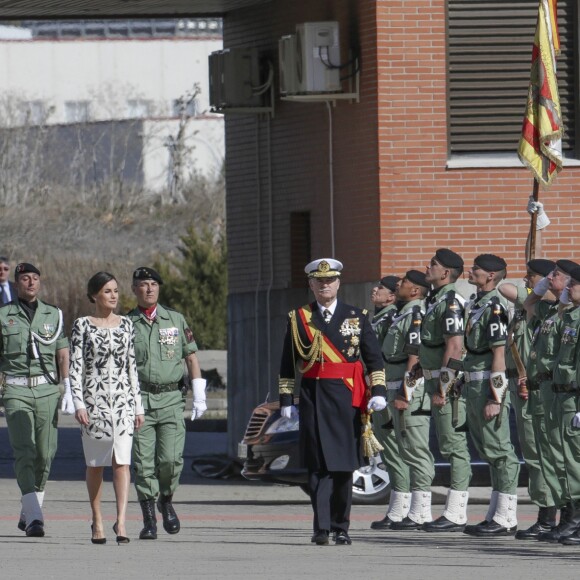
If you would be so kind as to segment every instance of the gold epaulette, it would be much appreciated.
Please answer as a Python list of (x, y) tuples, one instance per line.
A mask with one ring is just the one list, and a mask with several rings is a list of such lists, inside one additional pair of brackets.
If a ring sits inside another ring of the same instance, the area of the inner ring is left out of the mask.
[(284, 378), (279, 377), (279, 394), (294, 394), (295, 379)]
[(371, 373), (370, 374), (370, 383), (371, 387), (374, 386), (381, 385), (385, 385), (386, 383), (385, 371), (383, 370), (378, 370), (380, 371), (375, 371)]

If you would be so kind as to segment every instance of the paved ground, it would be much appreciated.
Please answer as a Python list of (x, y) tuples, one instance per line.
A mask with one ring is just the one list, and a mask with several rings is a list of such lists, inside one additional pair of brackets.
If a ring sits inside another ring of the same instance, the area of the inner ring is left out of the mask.
[[(139, 541), (140, 511), (133, 492), (129, 510), (128, 532), (132, 540), (129, 545), (116, 546), (111, 528), (114, 520), (114, 498), (111, 484), (107, 484), (104, 496), (104, 510), (108, 523), (108, 542), (105, 546), (91, 545), (90, 540), (90, 514), (84, 482), (84, 468), (76, 429), (65, 427), (60, 430), (61, 443), (52, 478), (47, 488), (45, 511), (47, 536), (41, 539), (27, 538), (16, 527), (19, 504), (19, 493), (13, 476), (5, 429), (0, 420), (0, 575), (1, 579), (58, 578), (63, 580), (91, 576), (95, 578), (154, 579), (163, 578), (240, 578), (293, 579), (305, 576), (322, 578), (415, 579), (441, 580), (451, 578), (503, 579), (570, 578), (577, 576), (580, 549), (534, 542), (518, 542), (511, 538), (483, 541), (460, 534), (431, 535), (420, 532), (374, 532), (369, 529), (370, 522), (384, 515), (384, 506), (354, 506), (351, 532), (354, 543), (349, 547), (318, 547), (310, 543), (311, 510), (304, 494), (297, 488), (257, 484), (235, 479), (226, 481), (200, 478), (189, 468), (193, 456), (220, 453), (225, 447), (225, 434), (189, 433), (187, 447), (188, 458), (176, 504), (182, 523), (182, 533), (173, 537), (161, 532), (157, 542)], [(479, 521), (486, 510), (483, 502), (489, 495), (489, 489), (480, 488), (472, 491), (473, 502), (469, 511), (471, 522)], [(535, 519), (535, 507), (524, 502), (519, 509), (520, 525), (527, 528)], [(441, 513), (441, 504), (433, 508), (434, 517)], [(443, 490), (437, 489), (436, 497), (441, 499)], [(525, 490), (520, 490), (521, 499), (525, 499)]]

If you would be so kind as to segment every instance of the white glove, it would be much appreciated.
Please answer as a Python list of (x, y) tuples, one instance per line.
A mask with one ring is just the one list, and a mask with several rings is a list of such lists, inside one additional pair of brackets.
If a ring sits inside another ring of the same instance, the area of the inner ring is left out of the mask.
[(580, 412), (579, 412), (575, 414), (575, 415), (572, 419), (572, 427), (576, 428), (580, 428)]
[(71, 415), (75, 413), (75, 410), (69, 378), (64, 378), (61, 382), (65, 390), (62, 398), (61, 407), (61, 412), (66, 415)]
[(367, 407), (368, 410), (376, 411), (380, 411), (384, 410), (387, 406), (387, 402), (385, 397), (381, 396), (373, 396), (369, 401)]
[(537, 213), (536, 226), (536, 230), (540, 230), (545, 228), (551, 223), (549, 218), (545, 212), (544, 209), (543, 203), (534, 200), (532, 196), (530, 197), (527, 208), (528, 213), (532, 214)]
[(543, 278), (534, 286), (533, 291), (534, 294), (541, 297), (548, 291), (549, 287), (550, 280), (547, 277)]
[(567, 305), (571, 304), (571, 301), (569, 297), (568, 287), (565, 287), (561, 294), (559, 298), (559, 302), (563, 305), (567, 306)]
[(290, 419), (292, 415), (292, 405), (287, 405), (289, 406), (282, 406), (280, 409), (281, 417), (285, 418)]
[(193, 393), (193, 403), (191, 419), (192, 421), (203, 416), (207, 409), (205, 392), (207, 380), (199, 377), (191, 380), (191, 385)]

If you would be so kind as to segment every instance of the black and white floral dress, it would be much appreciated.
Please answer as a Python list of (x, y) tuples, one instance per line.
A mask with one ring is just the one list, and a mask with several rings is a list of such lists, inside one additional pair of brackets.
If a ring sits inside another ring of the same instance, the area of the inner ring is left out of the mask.
[(83, 447), (87, 466), (93, 467), (111, 465), (113, 453), (117, 464), (130, 464), (135, 416), (144, 413), (140, 394), (134, 348), (134, 329), (131, 320), (122, 316), (118, 326), (113, 328), (101, 328), (93, 324), (87, 316), (76, 320), (73, 326), (70, 343), (70, 379), (75, 410), (86, 409), (89, 419), (89, 426), (81, 426)]

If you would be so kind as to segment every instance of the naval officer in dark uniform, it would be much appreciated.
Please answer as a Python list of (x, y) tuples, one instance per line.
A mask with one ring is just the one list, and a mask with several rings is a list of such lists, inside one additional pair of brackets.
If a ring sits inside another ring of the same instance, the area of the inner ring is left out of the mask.
[[(318, 545), (328, 545), (330, 531), (337, 546), (352, 544), (348, 533), (352, 500), (352, 472), (363, 464), (361, 449), (361, 414), (369, 409), (382, 410), (386, 405), (385, 373), (380, 348), (365, 310), (347, 305), (337, 300), (342, 264), (335, 259), (319, 259), (308, 264), (305, 269), (316, 301), (290, 312), (282, 356), (279, 381), (281, 416), (290, 417), (292, 413), (296, 366), (302, 376), (300, 395), (300, 445), (301, 459), (308, 472), (308, 484), (314, 516), (312, 541)], [(367, 402), (363, 362), (370, 380), (372, 398)]]

